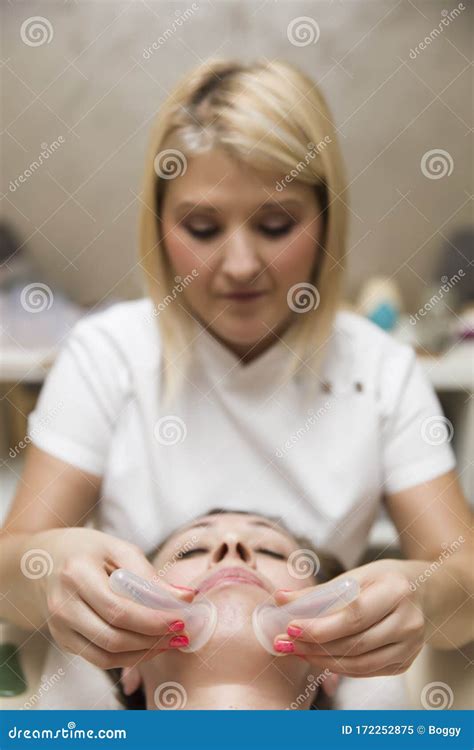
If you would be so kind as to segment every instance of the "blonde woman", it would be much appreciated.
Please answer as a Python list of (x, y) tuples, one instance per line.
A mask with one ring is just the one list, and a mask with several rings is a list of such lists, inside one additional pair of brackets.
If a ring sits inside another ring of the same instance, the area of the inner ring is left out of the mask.
[[(425, 641), (440, 649), (454, 649), (472, 638), (467, 595), (472, 591), (472, 546), (467, 532), (471, 515), (455, 474), (455, 457), (448, 441), (433, 439), (429, 429), (442, 423), (441, 407), (409, 347), (396, 342), (368, 321), (341, 308), (348, 205), (342, 161), (330, 111), (313, 81), (287, 63), (276, 61), (251, 64), (213, 60), (188, 74), (160, 109), (152, 133), (141, 197), (140, 254), (148, 295), (92, 315), (76, 325), (50, 373), (29, 423), (32, 442), (19, 488), (3, 532), (1, 614), (27, 628), (46, 626), (59, 646), (103, 668), (128, 667), (152, 657), (176, 643), (175, 624), (132, 603), (125, 610), (108, 585), (108, 573), (119, 566), (151, 578), (155, 572), (145, 556), (177, 527), (216, 505), (279, 517), (295, 535), (306, 534), (319, 549), (329, 550), (360, 583), (362, 593), (354, 603), (317, 621), (297, 622), (280, 647), (283, 654), (303, 654), (314, 669), (353, 676), (391, 675), (407, 670)], [(404, 560), (383, 560), (355, 568), (367, 545), (368, 533), (383, 502), (398, 531)], [(449, 544), (451, 550), (433, 574), (425, 575)], [(43, 561), (45, 576), (28, 570), (32, 559)], [(279, 593), (279, 603), (301, 595), (299, 590)], [(95, 511), (96, 529), (82, 527)], [(193, 593), (177, 588), (184, 599)]]

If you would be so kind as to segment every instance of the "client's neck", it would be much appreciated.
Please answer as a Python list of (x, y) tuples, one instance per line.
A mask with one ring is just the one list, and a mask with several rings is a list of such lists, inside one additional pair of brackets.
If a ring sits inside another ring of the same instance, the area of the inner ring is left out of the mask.
[[(291, 666), (287, 661), (277, 657), (264, 660), (253, 658), (254, 654), (249, 653), (239, 664), (223, 664), (222, 655), (203, 661), (197, 655), (185, 654), (176, 655), (156, 671), (153, 680), (146, 679), (147, 695), (147, 708), (152, 709), (182, 708), (187, 709), (212, 709), (216, 710), (235, 709), (289, 710), (308, 709), (314, 700), (317, 690), (314, 674), (308, 675), (308, 668), (304, 661), (295, 665), (293, 658)], [(174, 682), (174, 687), (169, 687), (168, 704), (164, 697), (169, 684)]]

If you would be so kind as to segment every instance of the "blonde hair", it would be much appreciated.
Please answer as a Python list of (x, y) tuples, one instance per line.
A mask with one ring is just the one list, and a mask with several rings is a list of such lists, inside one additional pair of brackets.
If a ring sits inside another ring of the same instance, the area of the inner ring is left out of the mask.
[[(340, 197), (346, 186), (342, 159), (330, 111), (315, 83), (298, 69), (283, 61), (265, 61), (246, 64), (234, 61), (210, 60), (192, 71), (177, 85), (159, 111), (153, 126), (146, 159), (139, 232), (140, 263), (144, 272), (148, 294), (153, 302), (163, 348), (165, 390), (170, 396), (190, 360), (191, 344), (196, 334), (195, 321), (177, 304), (163, 304), (163, 300), (172, 300), (175, 285), (163, 243), (160, 211), (167, 180), (174, 169), (176, 177), (188, 158), (218, 147), (257, 170), (280, 172), (286, 176), (281, 184), (291, 178), (315, 186), (325, 221), (323, 242), (311, 282), (319, 294), (319, 305), (303, 314), (297, 314), (284, 337), (294, 354), (286, 378), (307, 365), (317, 374), (331, 332), (333, 320), (341, 299), (347, 228), (347, 211), (345, 202)], [(176, 367), (176, 361), (182, 357), (184, 366)], [(316, 154), (308, 159), (308, 154), (316, 150)]]

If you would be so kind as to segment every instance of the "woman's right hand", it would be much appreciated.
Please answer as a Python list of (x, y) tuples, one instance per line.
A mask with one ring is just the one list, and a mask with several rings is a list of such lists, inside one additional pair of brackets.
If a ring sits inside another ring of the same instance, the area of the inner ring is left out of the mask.
[[(35, 552), (43, 551), (49, 563), (48, 574), (35, 580), (35, 592), (49, 629), (56, 642), (63, 650), (75, 654), (104, 669), (131, 666), (151, 658), (173, 646), (172, 638), (186, 633), (178, 624), (170, 628), (176, 620), (168, 614), (153, 610), (115, 594), (109, 586), (109, 576), (116, 568), (126, 568), (150, 581), (156, 578), (157, 572), (137, 546), (95, 530), (84, 528), (68, 528), (43, 531), (34, 536)], [(191, 602), (196, 591), (171, 586), (160, 579), (160, 584), (184, 601)], [(178, 642), (175, 647), (184, 645)]]

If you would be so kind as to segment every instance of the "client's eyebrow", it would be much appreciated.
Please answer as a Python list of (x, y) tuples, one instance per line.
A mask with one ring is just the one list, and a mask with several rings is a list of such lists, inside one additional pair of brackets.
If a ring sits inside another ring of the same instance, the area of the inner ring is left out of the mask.
[(249, 523), (254, 526), (262, 526), (268, 528), (281, 534), (291, 538), (291, 535), (284, 529), (279, 525), (277, 523), (273, 524), (262, 520), (256, 521), (250, 521)]
[[(253, 521), (247, 521), (250, 525), (255, 526), (262, 526), (268, 528), (284, 535), (291, 538), (291, 535), (287, 532), (280, 526), (277, 523), (273, 524), (263, 520), (257, 520)], [(214, 525), (211, 521), (197, 521), (197, 522), (189, 526), (183, 531), (187, 531), (193, 528), (204, 527), (208, 527)]]

